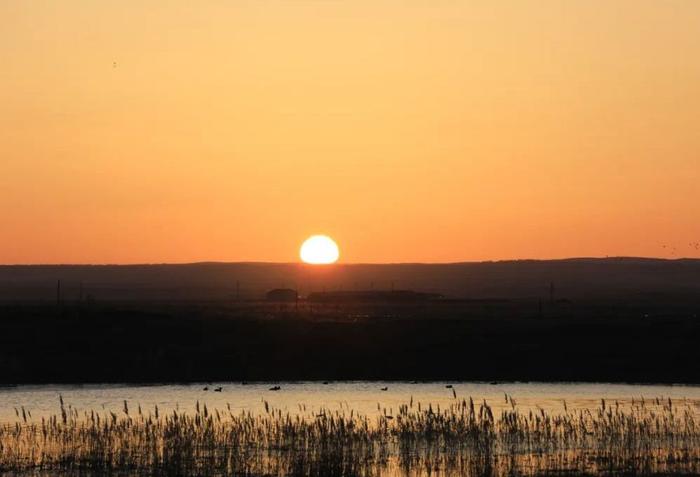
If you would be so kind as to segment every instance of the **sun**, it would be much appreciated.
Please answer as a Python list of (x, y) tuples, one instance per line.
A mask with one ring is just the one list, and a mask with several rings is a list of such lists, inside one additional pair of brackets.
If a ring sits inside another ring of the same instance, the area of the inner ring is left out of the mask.
[(325, 235), (314, 235), (305, 240), (300, 249), (300, 257), (303, 262), (310, 264), (331, 264), (336, 262), (339, 257), (339, 250), (337, 244), (329, 237)]

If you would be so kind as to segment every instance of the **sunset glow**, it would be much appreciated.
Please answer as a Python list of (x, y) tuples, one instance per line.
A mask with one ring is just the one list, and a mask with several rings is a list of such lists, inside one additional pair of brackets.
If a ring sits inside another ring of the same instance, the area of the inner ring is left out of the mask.
[(0, 220), (0, 263), (119, 263), (217, 261), (294, 261), (299, 239), (311, 228), (335, 231), (347, 247), (343, 262), (429, 262), (620, 255), (665, 257), (700, 256), (700, 209), (698, 153), (700, 149), (700, 1), (585, 0), (408, 2), (395, 0), (229, 2), (168, 0), (143, 2), (99, 1), (32, 2), (11, 0), (0, 2)]

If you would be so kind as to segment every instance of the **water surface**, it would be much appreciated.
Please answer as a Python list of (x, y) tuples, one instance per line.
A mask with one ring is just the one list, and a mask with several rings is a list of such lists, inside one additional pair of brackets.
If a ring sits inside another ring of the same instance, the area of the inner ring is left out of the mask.
[[(472, 397), (476, 401), (486, 400), (495, 410), (511, 407), (504, 398), (506, 394), (513, 397), (519, 409), (541, 408), (549, 412), (563, 411), (565, 402), (569, 409), (599, 407), (602, 398), (610, 402), (618, 401), (623, 407), (643, 398), (649, 401), (659, 398), (690, 401), (695, 409), (700, 411), (700, 386), (639, 385), (594, 383), (511, 383), (435, 382), (423, 383), (358, 381), (354, 382), (332, 382), (325, 384), (318, 382), (269, 383), (211, 383), (152, 385), (34, 385), (0, 388), (0, 422), (14, 422), (17, 417), (15, 411), (23, 406), (36, 420), (59, 412), (59, 396), (63, 397), (65, 403), (78, 411), (121, 412), (126, 399), (132, 409), (139, 405), (145, 410), (151, 410), (157, 405), (161, 411), (193, 411), (197, 402), (207, 405), (210, 409), (231, 407), (233, 411), (264, 412), (264, 401), (277, 409), (294, 414), (304, 409), (309, 411), (323, 407), (333, 410), (345, 407), (370, 416), (379, 412), (392, 412), (412, 399), (416, 402), (446, 405), (453, 402), (455, 393), (459, 399)], [(274, 386), (281, 386), (278, 392), (269, 389)], [(222, 387), (221, 393), (213, 390)]]

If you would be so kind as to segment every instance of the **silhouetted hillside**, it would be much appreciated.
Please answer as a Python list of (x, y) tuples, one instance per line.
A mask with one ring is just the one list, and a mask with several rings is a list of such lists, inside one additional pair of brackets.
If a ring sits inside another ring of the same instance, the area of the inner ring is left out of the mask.
[(635, 298), (645, 295), (674, 295), (700, 292), (700, 259), (671, 260), (628, 258), (590, 259), (584, 258), (546, 261), (533, 260), (442, 264), (344, 264), (322, 267), (298, 264), (256, 263), (212, 263), (135, 265), (117, 266), (113, 265), (15, 266), (0, 266), (0, 301), (27, 300), (54, 301), (56, 297), (56, 282), (61, 279), (61, 295), (65, 301), (76, 300), (82, 292), (84, 298), (90, 296), (96, 300), (205, 300), (261, 298), (266, 290), (279, 287), (296, 288), (303, 296), (313, 291), (387, 289), (394, 288), (437, 293), (456, 298), (508, 298), (541, 297), (548, 300), (553, 287), (554, 298), (630, 297)]
[[(343, 265), (328, 267), (263, 263), (119, 266), (0, 266), (0, 383), (39, 382), (187, 381), (253, 379), (411, 379), (636, 381), (699, 383), (700, 297), (700, 260), (576, 259), (572, 260), (445, 264)], [(290, 303), (245, 300), (264, 297), (265, 290), (285, 287), (319, 291), (321, 297), (356, 296), (348, 290), (363, 290), (362, 295), (385, 297), (402, 289), (443, 294), (445, 298), (430, 300), (331, 300), (326, 303), (304, 299)], [(56, 281), (61, 280), (61, 303), (56, 303)]]

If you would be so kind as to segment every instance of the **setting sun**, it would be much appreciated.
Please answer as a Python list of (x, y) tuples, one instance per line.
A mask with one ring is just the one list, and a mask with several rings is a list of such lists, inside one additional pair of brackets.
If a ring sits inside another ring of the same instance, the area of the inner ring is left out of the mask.
[(330, 237), (323, 235), (315, 235), (308, 238), (302, 245), (300, 251), (300, 257), (303, 262), (310, 264), (330, 264), (336, 262), (339, 256), (339, 250), (337, 245)]

